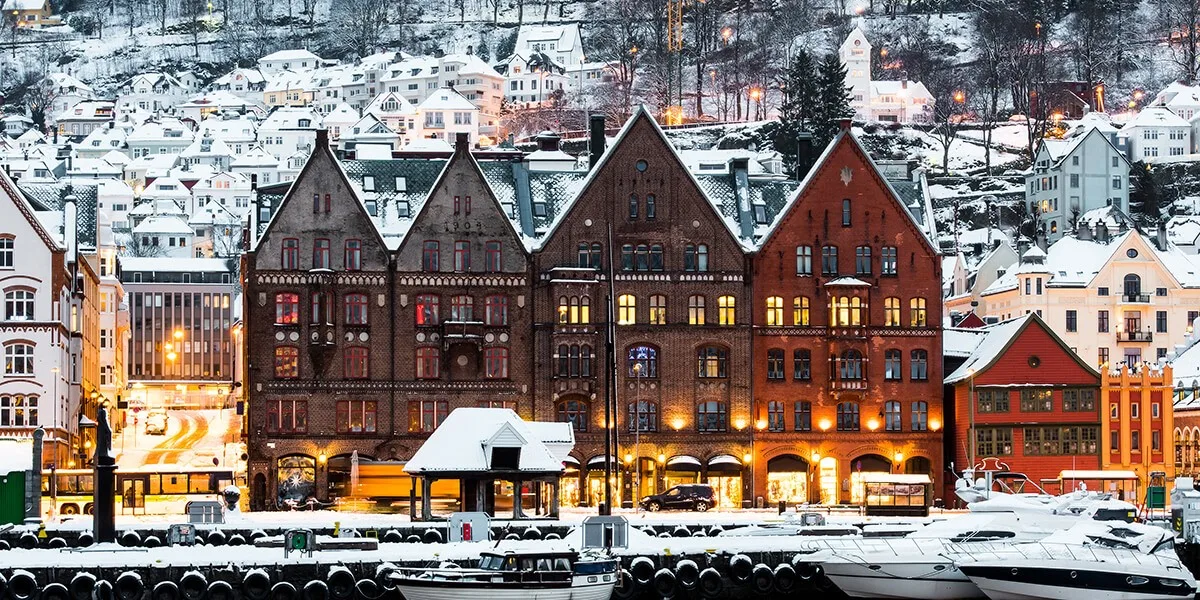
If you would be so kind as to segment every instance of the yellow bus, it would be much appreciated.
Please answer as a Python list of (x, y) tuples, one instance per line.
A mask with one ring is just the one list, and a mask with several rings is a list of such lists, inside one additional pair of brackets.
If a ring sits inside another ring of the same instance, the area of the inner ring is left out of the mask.
[[(184, 514), (187, 502), (194, 500), (219, 500), (220, 491), (236, 482), (232, 469), (211, 467), (187, 468), (163, 465), (142, 467), (128, 470), (118, 470), (115, 477), (115, 506), (118, 514)], [(43, 513), (50, 516), (93, 514), (94, 472), (90, 469), (58, 469), (42, 473), (42, 495)], [(242, 489), (242, 503), (246, 504), (247, 496)]]

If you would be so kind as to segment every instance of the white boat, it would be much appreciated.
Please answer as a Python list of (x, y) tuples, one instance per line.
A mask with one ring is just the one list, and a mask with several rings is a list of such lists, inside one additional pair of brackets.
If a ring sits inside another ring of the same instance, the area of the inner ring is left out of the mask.
[(986, 553), (976, 552), (956, 557), (956, 565), (989, 600), (1028, 600), (1048, 598), (1059, 600), (1163, 600), (1192, 599), (1196, 593), (1196, 580), (1173, 554), (1157, 553), (1148, 554), (1134, 550), (1040, 543), (1014, 545), (1008, 548)]
[(616, 559), (600, 554), (584, 554), (573, 552), (507, 552), (481, 552), (479, 568), (460, 568), (408, 569), (391, 574), (391, 578), (406, 600), (609, 600), (619, 579)]

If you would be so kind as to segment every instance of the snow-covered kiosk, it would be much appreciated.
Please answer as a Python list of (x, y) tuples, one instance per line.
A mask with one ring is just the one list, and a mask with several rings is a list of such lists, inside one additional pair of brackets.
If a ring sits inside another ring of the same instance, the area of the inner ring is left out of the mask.
[(549, 485), (547, 516), (557, 517), (560, 479), (564, 470), (563, 461), (575, 444), (571, 423), (525, 422), (513, 410), (497, 408), (464, 408), (453, 410), (406, 464), (403, 470), (421, 481), (421, 519), (432, 520), (431, 491), (433, 481), (451, 479), (460, 481), (461, 510), (485, 512), (496, 517), (495, 481), (511, 482), (513, 486), (513, 519), (525, 518), (521, 504), (521, 491), (525, 485), (532, 486), (536, 512), (541, 510), (542, 486)]

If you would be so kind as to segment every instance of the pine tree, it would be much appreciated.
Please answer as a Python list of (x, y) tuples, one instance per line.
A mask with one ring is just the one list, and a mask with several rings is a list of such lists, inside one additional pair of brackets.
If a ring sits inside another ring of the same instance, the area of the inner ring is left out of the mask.
[(850, 93), (845, 81), (847, 72), (836, 53), (829, 53), (821, 61), (817, 67), (815, 87), (818, 101), (814, 104), (816, 109), (812, 128), (815, 142), (820, 146), (827, 144), (836, 136), (840, 128), (839, 121), (852, 117), (854, 112), (850, 105)]
[(797, 154), (797, 137), (803, 131), (812, 132), (813, 120), (817, 107), (816, 65), (808, 52), (800, 50), (792, 59), (785, 72), (783, 88), (785, 96), (780, 111), (780, 125), (775, 134), (774, 147), (783, 155), (790, 164), (794, 164)]

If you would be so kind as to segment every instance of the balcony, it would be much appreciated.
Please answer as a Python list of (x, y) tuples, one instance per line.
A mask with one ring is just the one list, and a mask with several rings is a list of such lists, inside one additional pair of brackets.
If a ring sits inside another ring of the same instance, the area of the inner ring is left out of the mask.
[(484, 323), (479, 321), (443, 321), (441, 325), (443, 339), (448, 343), (452, 340), (476, 340), (484, 338)]
[(860, 391), (868, 389), (868, 382), (864, 379), (853, 380), (849, 379), (845, 380), (839, 379), (831, 379), (829, 382), (829, 389), (832, 391)]
[(1123, 294), (1121, 297), (1121, 303), (1145, 304), (1149, 304), (1151, 300), (1149, 294)]
[(1144, 343), (1153, 341), (1153, 335), (1151, 331), (1133, 331), (1117, 331), (1117, 342), (1135, 342)]

